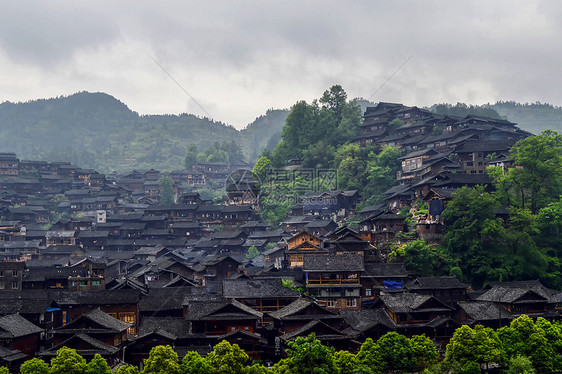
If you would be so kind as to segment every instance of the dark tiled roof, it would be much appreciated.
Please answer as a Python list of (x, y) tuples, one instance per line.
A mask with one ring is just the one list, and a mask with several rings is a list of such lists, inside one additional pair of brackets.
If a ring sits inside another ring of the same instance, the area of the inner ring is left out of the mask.
[(405, 263), (401, 262), (395, 263), (374, 263), (365, 263), (365, 271), (363, 276), (378, 277), (405, 277), (409, 274), (406, 269)]
[(141, 334), (134, 338), (133, 341), (137, 341), (143, 339), (152, 335), (157, 335), (174, 341), (175, 340), (177, 339), (177, 336), (165, 330), (157, 328), (158, 329)]
[(363, 310), (342, 311), (341, 314), (347, 323), (355, 330), (365, 332), (378, 325), (382, 325), (390, 329), (395, 329), (395, 323), (389, 316), (387, 312), (381, 309), (361, 309)]
[(350, 254), (338, 255), (334, 256), (330, 255), (305, 255), (303, 262), (303, 271), (324, 271), (328, 272), (349, 271), (364, 271), (364, 257), (360, 255)]
[(142, 297), (138, 305), (140, 312), (153, 312), (163, 310), (183, 310), (183, 301), (186, 295), (191, 295), (191, 288), (151, 288), (146, 296)]
[[(432, 311), (441, 312), (441, 311), (446, 312), (451, 311), (451, 308), (431, 296), (411, 293), (398, 293), (400, 294), (384, 295), (380, 295), (380, 300), (390, 309), (394, 312), (402, 313), (415, 312), (428, 312)], [(423, 305), (427, 303), (430, 304)]]
[[(92, 348), (85, 348), (77, 349), (76, 352), (80, 355), (85, 357), (89, 357), (95, 355), (93, 354), (98, 353), (104, 356), (109, 356), (119, 352), (118, 348), (108, 345), (88, 335), (80, 333), (73, 336), (57, 346), (51, 348), (47, 350), (40, 354), (44, 356), (55, 356), (59, 348), (66, 346), (75, 346), (73, 341), (79, 340)], [(77, 344), (76, 346), (84, 346), (84, 344)]]
[(387, 204), (375, 204), (377, 205), (373, 205), (365, 207), (357, 213), (361, 214), (364, 214), (373, 212), (381, 212), (387, 209)]
[(555, 297), (556, 291), (544, 287), (537, 279), (533, 281), (517, 281), (511, 282), (491, 283), (491, 289), (478, 297), (477, 300), (482, 301), (493, 301), (503, 303), (516, 303), (521, 298), (528, 295), (532, 299), (526, 298), (525, 301), (529, 301), (534, 300), (538, 302), (555, 302)]
[(514, 141), (509, 142), (507, 141), (471, 141), (465, 143), (459, 148), (455, 151), (458, 153), (486, 152), (500, 152), (509, 150), (514, 143)]
[(26, 290), (24, 291), (5, 291), (0, 294), (0, 315), (17, 313), (28, 314), (36, 314), (43, 313), (54, 304), (53, 299), (49, 297), (47, 293), (43, 290)]
[(30, 322), (19, 314), (9, 314), (11, 315), (0, 316), (0, 338), (7, 339), (20, 337), (32, 334), (39, 333), (44, 330)]
[(427, 155), (434, 156), (432, 155), (437, 155), (441, 152), (439, 152), (433, 148), (426, 148), (421, 150), (412, 152), (404, 156), (397, 158), (400, 160), (405, 160), (411, 158)]
[(80, 231), (77, 237), (78, 239), (93, 238), (107, 238), (109, 235), (109, 231)]
[(257, 231), (251, 234), (248, 238), (249, 239), (253, 239), (272, 238), (281, 237), (285, 234), (283, 229), (276, 229), (278, 230), (264, 231)]
[(0, 360), (9, 363), (14, 362), (28, 358), (28, 356), (20, 351), (18, 350), (11, 350), (9, 349), (4, 347), (0, 347)]
[(54, 294), (55, 300), (62, 305), (96, 305), (109, 304), (113, 305), (118, 304), (137, 304), (140, 299), (140, 292), (128, 289), (118, 289), (116, 290), (108, 290), (93, 292), (62, 292)]
[(453, 184), (474, 185), (480, 184), (481, 185), (490, 184), (492, 179), (486, 174), (466, 174), (452, 173), (448, 173), (443, 175), (445, 176), (444, 180), (435, 184), (436, 187), (439, 187), (443, 185)]
[(320, 306), (314, 302), (303, 298), (299, 298), (288, 305), (282, 308), (277, 311), (269, 313), (270, 316), (277, 319), (290, 319), (290, 317), (293, 317), (311, 306), (316, 308), (320, 313), (316, 314), (308, 314), (308, 313), (304, 316), (308, 319), (325, 319), (321, 317), (331, 318), (335, 317), (339, 318), (338, 314), (334, 312), (324, 308)]
[[(121, 332), (127, 330), (132, 325), (113, 317), (97, 308), (90, 312), (84, 315), (84, 317), (103, 327), (107, 329), (116, 331), (117, 332)], [(71, 324), (66, 326), (71, 326), (72, 322)]]
[(150, 333), (156, 331), (164, 331), (178, 338), (183, 338), (189, 336), (189, 322), (182, 317), (145, 317), (141, 319), (139, 327), (139, 334), (142, 335)]
[(218, 320), (236, 320), (259, 319), (263, 318), (263, 313), (257, 311), (235, 300), (204, 301), (192, 300), (188, 302), (188, 309), (186, 317), (187, 320), (205, 320), (209, 321)]
[(444, 276), (440, 277), (419, 277), (405, 285), (406, 289), (417, 290), (444, 289), (467, 289), (470, 285), (460, 282), (455, 276)]
[[(304, 335), (308, 335), (312, 332), (317, 332), (316, 338), (322, 341), (333, 340), (346, 340), (347, 336), (340, 331), (330, 326), (319, 320), (314, 320), (309, 322), (303, 326), (281, 336), (284, 341), (296, 339), (296, 337)], [(318, 333), (317, 329), (324, 330), (320, 333)]]
[(500, 305), (494, 302), (474, 301), (469, 301), (467, 302), (459, 302), (458, 305), (468, 316), (471, 319), (476, 322), (492, 320), (505, 319), (513, 319), (512, 315)]
[(280, 278), (275, 279), (231, 280), (223, 280), (223, 294), (225, 298), (243, 299), (246, 298), (258, 298), (293, 297), (297, 298), (299, 293), (283, 286)]

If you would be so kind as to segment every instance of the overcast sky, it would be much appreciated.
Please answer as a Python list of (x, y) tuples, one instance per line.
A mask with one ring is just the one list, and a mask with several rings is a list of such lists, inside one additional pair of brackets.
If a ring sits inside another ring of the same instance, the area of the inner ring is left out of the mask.
[[(340, 83), (351, 97), (369, 98), (403, 63), (408, 62), (370, 99), (423, 106), (440, 102), (481, 104), (498, 100), (539, 101), (562, 106), (562, 1), (373, 1), (264, 1), (231, 0), (202, 2), (180, 1), (18, 1), (4, 1), (0, 8), (0, 101), (22, 101), (71, 94), (78, 91), (99, 91), (111, 94), (141, 114), (171, 113), (176, 114), (186, 112), (215, 119), (242, 128), (270, 108), (287, 108), (299, 100), (311, 101), (332, 85)], [(200, 108), (170, 77), (159, 64), (204, 108)]]

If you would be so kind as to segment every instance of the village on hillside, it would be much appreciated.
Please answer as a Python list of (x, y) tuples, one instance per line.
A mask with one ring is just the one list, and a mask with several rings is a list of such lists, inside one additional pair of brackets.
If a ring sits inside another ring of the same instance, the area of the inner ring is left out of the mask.
[[(22, 363), (33, 357), (51, 359), (61, 347), (70, 347), (89, 361), (97, 353), (113, 364), (123, 362), (139, 366), (156, 345), (171, 345), (181, 358), (190, 350), (205, 354), (222, 340), (237, 344), (254, 360), (275, 363), (285, 356), (286, 343), (313, 333), (320, 342), (338, 349), (356, 351), (367, 338), (376, 339), (393, 330), (408, 337), (425, 333), (442, 352), (458, 327), (480, 325), (497, 329), (523, 314), (558, 321), (562, 294), (536, 281), (496, 282), (477, 290), (453, 276), (428, 277), (408, 270), (404, 261), (391, 260), (392, 245), (420, 239), (437, 244), (445, 233), (442, 213), (458, 188), (493, 185), (485, 169), (491, 165), (507, 170), (515, 166), (509, 150), (516, 142), (532, 135), (509, 121), (477, 116), (455, 117), (437, 114), (420, 108), (382, 102), (365, 110), (363, 122), (353, 141), (363, 147), (374, 145), (399, 147), (403, 153), (394, 186), (384, 193), (384, 202), (372, 206), (363, 204), (367, 197), (354, 190), (308, 191), (291, 207), (288, 215), (277, 226), (260, 220), (260, 183), (252, 177), (252, 163), (195, 162), (190, 170), (163, 172), (153, 170), (103, 174), (64, 162), (20, 160), (15, 153), (0, 153), (0, 363), (16, 373)], [(224, 198), (211, 200), (193, 189), (211, 186), (225, 191)], [(170, 179), (173, 204), (162, 204), (162, 177)], [(416, 205), (424, 205), (425, 211), (408, 218), (401, 213)], [(282, 169), (289, 172), (299, 169), (301, 160), (296, 159)], [(509, 212), (499, 208), (495, 217), (507, 219)]]

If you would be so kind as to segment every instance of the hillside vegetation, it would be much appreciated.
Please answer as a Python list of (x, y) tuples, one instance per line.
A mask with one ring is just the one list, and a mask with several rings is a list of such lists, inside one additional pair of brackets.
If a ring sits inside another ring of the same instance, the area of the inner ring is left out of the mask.
[(39, 159), (53, 161), (70, 161), (82, 167), (90, 167), (102, 172), (137, 168), (146, 169), (153, 167), (162, 170), (183, 168), (185, 154), (192, 142), (202, 151), (216, 142), (234, 141), (240, 145), (246, 159), (255, 158), (257, 152), (267, 146), (272, 134), (279, 132), (285, 121), (287, 110), (271, 110), (257, 119), (241, 132), (226, 124), (188, 114), (174, 115), (151, 115), (141, 116), (131, 110), (123, 103), (111, 96), (103, 93), (80, 92), (70, 96), (19, 103), (3, 102), (0, 106), (0, 149), (4, 152), (16, 152), (21, 159)]
[[(119, 170), (156, 168), (160, 170), (183, 169), (185, 155), (192, 143), (200, 150), (204, 150), (216, 142), (233, 141), (239, 144), (247, 161), (255, 161), (264, 148), (273, 150), (281, 139), (281, 131), (289, 113), (289, 109), (271, 109), (240, 131), (227, 124), (189, 114), (171, 115), (139, 115), (117, 99), (105, 93), (80, 92), (69, 96), (18, 103), (5, 102), (0, 104), (0, 149), (4, 152), (16, 152), (20, 158), (53, 161), (70, 161), (79, 166), (93, 168), (101, 172)], [(521, 128), (536, 134), (548, 128), (562, 132), (562, 108), (546, 104), (521, 104), (513, 102), (499, 102), (492, 105), (476, 106), (441, 104), (431, 107), (437, 112), (456, 115), (477, 114), (506, 118), (519, 124)], [(364, 111), (365, 106), (373, 104), (360, 98), (352, 100)]]

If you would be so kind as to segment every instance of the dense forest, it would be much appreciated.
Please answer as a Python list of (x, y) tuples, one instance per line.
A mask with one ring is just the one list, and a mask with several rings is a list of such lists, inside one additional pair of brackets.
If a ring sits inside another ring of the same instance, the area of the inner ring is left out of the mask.
[(222, 123), (188, 114), (174, 115), (151, 115), (141, 116), (113, 97), (103, 93), (82, 92), (70, 96), (19, 103), (3, 102), (0, 106), (0, 149), (15, 152), (23, 159), (58, 161), (70, 161), (79, 166), (93, 168), (101, 172), (119, 170), (156, 168), (160, 170), (182, 169), (185, 155), (191, 143), (195, 143), (201, 151), (217, 142), (234, 141), (239, 145), (246, 160), (255, 158), (257, 152), (266, 146), (284, 124), (287, 110), (270, 110), (241, 131)]
[[(103, 173), (115, 170), (145, 169), (154, 168), (161, 170), (183, 169), (185, 155), (192, 143), (196, 145), (200, 152), (217, 142), (234, 141), (241, 147), (245, 161), (254, 161), (265, 147), (272, 151), (281, 139), (281, 132), (289, 113), (289, 109), (271, 109), (240, 131), (229, 125), (189, 114), (171, 115), (139, 115), (131, 110), (123, 103), (111, 96), (103, 93), (80, 92), (69, 96), (18, 103), (4, 102), (0, 104), (0, 149), (17, 153), (23, 159), (58, 161), (70, 161), (79, 166), (93, 168)], [(495, 104), (480, 106), (440, 104), (430, 108), (436, 112), (456, 115), (477, 114), (506, 118), (519, 124), (521, 128), (536, 134), (548, 128), (559, 131), (562, 120), (562, 109), (548, 104), (521, 104), (513, 102), (499, 102)], [(352, 100), (359, 108), (359, 118), (367, 106), (375, 104), (359, 98)]]
[[(171, 346), (157, 346), (152, 349), (148, 358), (144, 360), (143, 371), (132, 365), (120, 365), (116, 371), (117, 374), (290, 374), (322, 373), (327, 374), (353, 374), (366, 373), (375, 374), (417, 372), (438, 373), (479, 373), (487, 368), (504, 369), (508, 373), (556, 372), (562, 370), (562, 327), (557, 323), (552, 323), (542, 318), (533, 321), (529, 316), (522, 315), (507, 325), (496, 330), (478, 325), (473, 328), (467, 325), (458, 328), (453, 335), (441, 360), (435, 344), (424, 335), (415, 335), (410, 338), (395, 332), (389, 332), (374, 342), (370, 337), (361, 345), (356, 353), (345, 350), (337, 351), (332, 347), (322, 344), (313, 334), (287, 342), (286, 356), (269, 369), (258, 361), (251, 362), (247, 353), (237, 345), (224, 340), (213, 347), (212, 351), (204, 357), (195, 351), (190, 351), (181, 360)], [(88, 362), (72, 349), (64, 347), (59, 350), (49, 363), (37, 358), (25, 362), (20, 369), (21, 374), (109, 374), (113, 372), (107, 362), (98, 353)], [(9, 373), (6, 368), (0, 368), (0, 374)]]

